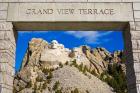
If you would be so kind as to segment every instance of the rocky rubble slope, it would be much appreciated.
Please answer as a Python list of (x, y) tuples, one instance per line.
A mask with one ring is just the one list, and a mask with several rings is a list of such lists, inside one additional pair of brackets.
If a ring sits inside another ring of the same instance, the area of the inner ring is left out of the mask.
[[(114, 93), (115, 89), (111, 88), (113, 84), (108, 82), (108, 81), (112, 81), (114, 85), (114, 74), (112, 73), (116, 73), (117, 76), (119, 72), (124, 73), (122, 76), (125, 75), (125, 67), (124, 62), (122, 62), (122, 51), (115, 51), (113, 54), (109, 52), (104, 48), (97, 48), (93, 49), (87, 46), (82, 46), (75, 48), (71, 50), (64, 47), (64, 45), (60, 44), (55, 40), (54, 40), (50, 43), (42, 39), (38, 38), (33, 38), (29, 43), (29, 45), (27, 51), (23, 60), (21, 68), (19, 72), (15, 75), (14, 84), (14, 93), (96, 93)], [(118, 72), (113, 72), (112, 72), (114, 68), (119, 68)], [(108, 70), (111, 69), (111, 71)]]
[(50, 85), (52, 88), (54, 84), (55, 86), (55, 82), (59, 81), (60, 82), (60, 86), (57, 88), (61, 88), (59, 89), (63, 88), (62, 91), (64, 93), (71, 93), (71, 90), (75, 90), (76, 87), (80, 93), (88, 93), (86, 92), (92, 93), (96, 92), (97, 93), (112, 93), (112, 90), (114, 90), (110, 87), (104, 82), (103, 82), (96, 77), (88, 73), (88, 75), (84, 75), (81, 71), (80, 73), (79, 70), (72, 66), (73, 67), (69, 66), (64, 66), (64, 67), (57, 70), (53, 72), (53, 77), (51, 81), (53, 81), (50, 84)]

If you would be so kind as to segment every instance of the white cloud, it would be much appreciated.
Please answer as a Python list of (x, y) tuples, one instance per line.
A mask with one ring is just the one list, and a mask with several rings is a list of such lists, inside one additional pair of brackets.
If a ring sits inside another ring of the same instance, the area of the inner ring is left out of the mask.
[(101, 40), (101, 41), (98, 39), (104, 36), (106, 36), (112, 33), (114, 31), (109, 31), (100, 33), (99, 31), (68, 31), (64, 33), (69, 34), (75, 36), (75, 37), (80, 39), (83, 38), (85, 39), (86, 43), (93, 44), (98, 44), (106, 42), (110, 41), (108, 40), (110, 39)]

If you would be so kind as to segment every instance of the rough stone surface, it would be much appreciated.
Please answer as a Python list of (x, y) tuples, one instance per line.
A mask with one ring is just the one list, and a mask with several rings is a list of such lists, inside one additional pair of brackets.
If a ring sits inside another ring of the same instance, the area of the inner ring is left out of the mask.
[(73, 0), (67, 0), (69, 1), (63, 0), (39, 0), (41, 1), (35, 0), (0, 0), (0, 2), (9, 2), (13, 3), (14, 1), (14, 3), (21, 2), (29, 2), (33, 3), (42, 2), (42, 3), (47, 2), (71, 2), (69, 3), (74, 2), (86, 2), (84, 3), (91, 2), (95, 2), (93, 3), (97, 2), (101, 2), (108, 3), (115, 2), (116, 3), (118, 2), (121, 3), (119, 2), (126, 3), (130, 2), (131, 4), (131, 2), (138, 3), (140, 2), (139, 0), (110, 0), (112, 1), (108, 0), (75, 0), (77, 1)]
[(136, 30), (140, 30), (140, 22), (135, 22), (136, 26)]
[[(66, 48), (65, 47), (65, 46), (59, 43), (55, 40), (54, 40), (50, 43), (40, 38), (39, 39), (35, 38), (33, 38), (29, 43), (26, 54), (23, 60), (22, 66), (20, 70), (16, 75), (14, 81), (14, 87), (15, 93), (17, 93), (17, 91), (21, 91), (18, 93), (25, 93), (29, 91), (35, 91), (34, 87), (38, 89), (37, 87), (41, 87), (44, 83), (44, 81), (42, 82), (39, 80), (47, 80), (46, 78), (47, 74), (45, 73), (48, 73), (46, 69), (54, 69), (53, 76), (49, 85), (51, 89), (52, 89), (55, 82), (56, 82), (59, 78), (63, 88), (63, 92), (70, 93), (74, 88), (78, 88), (80, 90), (85, 93), (86, 89), (91, 93), (95, 92), (102, 93), (104, 90), (104, 93), (113, 93), (111, 88), (106, 84), (98, 79), (93, 75), (88, 75), (86, 76), (75, 67), (71, 67), (72, 63), (73, 64), (81, 65), (86, 68), (84, 69), (89, 69), (94, 72), (97, 76), (101, 76), (101, 74), (105, 71), (107, 71), (108, 67), (115, 63), (117, 64), (124, 73), (126, 73), (126, 70), (125, 65), (122, 61), (122, 51), (115, 51), (113, 54), (109, 52), (104, 48), (99, 48), (91, 49), (91, 48), (87, 46), (83, 46), (77, 47), (71, 50)], [(30, 88), (26, 87), (29, 83), (31, 84)], [(66, 66), (62, 67), (60, 66), (66, 65), (66, 64), (71, 66)], [(98, 88), (95, 84), (100, 84)], [(51, 93), (55, 90), (49, 90), (50, 92)], [(48, 91), (48, 89), (44, 91), (44, 92)], [(40, 93), (39, 90), (37, 91)], [(91, 80), (89, 78), (90, 76)], [(46, 86), (45, 84), (44, 87)]]
[[(90, 22), (97, 21), (133, 21), (133, 15), (132, 13), (133, 11), (131, 7), (132, 7), (132, 4), (130, 3), (99, 3), (101, 4), (95, 3), (42, 3), (21, 3), (12, 3), (10, 4), (9, 5), (8, 12), (8, 16), (7, 20), (10, 21), (30, 21), (43, 21), (41, 22), (50, 21), (72, 21), (86, 21)], [(49, 9), (53, 9), (53, 13), (49, 14), (44, 13), (43, 10), (44, 8)], [(106, 7), (109, 11), (109, 9), (111, 9), (110, 12), (108, 11), (108, 14), (105, 14), (105, 12), (101, 13), (100, 11), (105, 11)], [(64, 9), (63, 12), (63, 14), (59, 12), (58, 13), (58, 9)], [(31, 11), (33, 10), (29, 11), (28, 9), (35, 9), (35, 14)], [(98, 11), (98, 13), (95, 13), (93, 9), (97, 9)], [(66, 9), (72, 9), (75, 8), (73, 13), (69, 11), (73, 11), (73, 10), (69, 10)], [(85, 9), (84, 12), (81, 10), (79, 12), (79, 8), (80, 9)], [(89, 13), (88, 10), (88, 9), (91, 9)], [(37, 11), (41, 11), (40, 13)], [(65, 11), (65, 9), (67, 10), (68, 11)], [(67, 7), (64, 7), (65, 6)]]
[(8, 6), (8, 3), (0, 3), (0, 10), (7, 10)]
[(0, 11), (0, 19), (6, 19), (7, 17), (7, 11)]
[(5, 84), (11, 87), (12, 89), (13, 87), (12, 88), (13, 85), (13, 81), (14, 77), (11, 77), (13, 76), (6, 74), (8, 73), (3, 72), (0, 72), (1, 77), (0, 78), (0, 84)]
[[(0, 67), (0, 72), (6, 72), (6, 74), (13, 76), (14, 76), (15, 72), (14, 74), (14, 69), (16, 69), (7, 63), (0, 63), (1, 64)], [(7, 70), (7, 68), (8, 68), (8, 69)]]
[(65, 91), (68, 93), (70, 93), (70, 90), (69, 92), (65, 90), (68, 90), (66, 89), (71, 88), (73, 91), (76, 87), (77, 88), (83, 93), (87, 93), (83, 91), (88, 90), (89, 90), (89, 93), (94, 93), (96, 90), (96, 93), (114, 93), (110, 90), (112, 90), (111, 88), (97, 78), (93, 76), (92, 75), (90, 79), (86, 76), (81, 73), (79, 73), (79, 72), (75, 67), (65, 66), (63, 68), (56, 70), (53, 74), (54, 77), (52, 79), (52, 83), (50, 84), (52, 87), (55, 83), (55, 82), (59, 81), (60, 83), (60, 87), (63, 87), (64, 91), (64, 93), (65, 93)]
[[(49, 44), (45, 41), (41, 39), (38, 39), (34, 38), (30, 41), (29, 45), (29, 49), (28, 47), (26, 55), (23, 61), (22, 68), (25, 67), (26, 67), (27, 64), (32, 65), (32, 66), (36, 64), (37, 65), (41, 64), (38, 62), (43, 62), (41, 63), (47, 66), (54, 67), (60, 66), (59, 65), (59, 63), (65, 64), (68, 61), (72, 61), (76, 59), (77, 63), (77, 64), (81, 65), (79, 64), (87, 65), (85, 66), (90, 67), (92, 64), (92, 68), (94, 68), (97, 73), (100, 74), (106, 69), (107, 69), (107, 64), (108, 66), (109, 62), (113, 62), (118, 63), (116, 62), (121, 62), (121, 59), (117, 56), (122, 55), (122, 51), (117, 51), (112, 54), (109, 52), (104, 48), (96, 48), (92, 50), (87, 46), (82, 46), (75, 48), (72, 50), (65, 48), (64, 45), (60, 44), (57, 42), (53, 42), (53, 41)], [(73, 57), (69, 57), (69, 56), (73, 51), (74, 55)], [(110, 60), (106, 59), (108, 58), (112, 59)], [(30, 55), (32, 56), (29, 56)]]
[(134, 10), (140, 10), (140, 6), (139, 8), (140, 4), (140, 3), (133, 3), (133, 6)]
[[(68, 2), (66, 3), (71, 2), (87, 2), (91, 3), (98, 2), (105, 3), (103, 2), (109, 3), (113, 3), (111, 2), (117, 3), (115, 2), (119, 3), (117, 2), (121, 3), (119, 2), (123, 3), (127, 3), (129, 2), (134, 5), (132, 6), (134, 7), (131, 7), (133, 11), (134, 12), (130, 11), (132, 12), (130, 13), (134, 13), (134, 16), (132, 16), (133, 21), (129, 22), (130, 24), (130, 29), (128, 30), (135, 31), (139, 31), (140, 29), (139, 23), (140, 19), (139, 13), (140, 11), (140, 6), (139, 8), (140, 2), (140, 0), (75, 0), (77, 1), (73, 0), (66, 0), (68, 1), (64, 0), (0, 0), (0, 2), (3, 2), (1, 3), (0, 4), (0, 31), (2, 31), (2, 34), (1, 32), (0, 35), (0, 39), (3, 39), (4, 35), (3, 37), (4, 32), (3, 31), (8, 30), (12, 30), (12, 26), (11, 22), (10, 25), (6, 25), (10, 23), (6, 22), (7, 14), (6, 12), (8, 4), (7, 2), (13, 2), (11, 3), (16, 2), (16, 3), (23, 2), (21, 3), (26, 2), (37, 2), (35, 3), (40, 2)], [(138, 32), (136, 32), (134, 36), (132, 34), (132, 40), (133, 38), (134, 42), (129, 42), (125, 42), (125, 45), (128, 46), (127, 48), (129, 51), (130, 52), (126, 52), (129, 54), (129, 56), (126, 57), (130, 57), (128, 61), (128, 63), (132, 63), (135, 61), (139, 61), (136, 53), (139, 53), (140, 51), (139, 47), (139, 43), (140, 37)], [(3, 88), (2, 91), (2, 93), (9, 93), (12, 91), (7, 89), (8, 88)], [(128, 71), (133, 73), (133, 68), (135, 67), (131, 66), (132, 64), (129, 65), (126, 65), (129, 67), (126, 67), (131, 69)], [(129, 93), (136, 93), (136, 91), (134, 87), (132, 88), (133, 89), (129, 88)], [(133, 78), (130, 82), (135, 82), (134, 75)], [(133, 58), (133, 60), (132, 60), (130, 55), (131, 55), (133, 55), (134, 54)], [(130, 51), (131, 49), (134, 52), (133, 54)], [(7, 57), (6, 56), (2, 56), (2, 57), (2, 59), (6, 59), (4, 58), (3, 57)], [(32, 28), (34, 27), (30, 27), (30, 30), (34, 29)], [(130, 87), (133, 86), (137, 85), (135, 84), (136, 85), (132, 84), (134, 85), (130, 85)], [(128, 78), (133, 75), (130, 75), (126, 77), (128, 77)], [(139, 87), (138, 86), (137, 90), (140, 90)], [(124, 22), (119, 19), (118, 19), (119, 21)], [(111, 20), (109, 20), (104, 21), (107, 22)], [(11, 36), (13, 37), (14, 35), (12, 34)], [(139, 77), (136, 77), (136, 81), (137, 79)], [(113, 22), (114, 22), (114, 20), (110, 21)], [(13, 60), (13, 59), (11, 61), (15, 62)], [(139, 75), (140, 73), (136, 73)], [(138, 82), (137, 87), (139, 84)], [(6, 50), (6, 51), (10, 52), (7, 50)], [(5, 2), (7, 3), (2, 3)], [(126, 14), (125, 17), (127, 16)], [(127, 27), (122, 27), (125, 28)], [(128, 39), (128, 38), (124, 38), (127, 39)], [(131, 43), (132, 43), (132, 47), (131, 44)], [(132, 49), (130, 48), (133, 47)], [(61, 19), (60, 21), (62, 21)], [(102, 21), (101, 19), (100, 21)], [(122, 30), (124, 30), (123, 28)], [(129, 39), (130, 38), (131, 38), (130, 36)], [(14, 64), (13, 62), (12, 64)], [(12, 40), (13, 42), (13, 39)]]
[(140, 18), (140, 11), (134, 11), (134, 17), (136, 18)]
[[(11, 22), (0, 22), (0, 31), (8, 31), (6, 30), (10, 31), (8, 30), (13, 31), (13, 26)], [(11, 35), (12, 35), (12, 34), (11, 33)]]
[(140, 40), (140, 31), (131, 31), (131, 36), (133, 37), (130, 37), (134, 40)]

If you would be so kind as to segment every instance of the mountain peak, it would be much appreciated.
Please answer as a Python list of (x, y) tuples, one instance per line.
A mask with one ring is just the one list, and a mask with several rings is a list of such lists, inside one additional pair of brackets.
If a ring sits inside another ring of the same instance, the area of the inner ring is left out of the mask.
[[(94, 91), (97, 93), (113, 93), (112, 88), (105, 83), (95, 77), (95, 76), (100, 77), (104, 72), (108, 71), (108, 66), (112, 63), (119, 63), (118, 65), (122, 66), (121, 65), (121, 60), (122, 52), (120, 51), (115, 51), (113, 55), (104, 48), (102, 47), (98, 47), (94, 49), (93, 49), (86, 45), (81, 45), (80, 47), (76, 47), (71, 50), (67, 48), (62, 44), (60, 44), (57, 40), (53, 40), (49, 43), (46, 41), (40, 38), (33, 38), (29, 43), (29, 45), (26, 53), (22, 63), (22, 67), (15, 77), (14, 84), (15, 93), (31, 93), (36, 90), (36, 93), (42, 93), (41, 91), (45, 91), (44, 93), (54, 93), (53, 85), (57, 84), (61, 84), (60, 89), (63, 88), (62, 90), (63, 92), (61, 93), (70, 93), (76, 88), (78, 88), (83, 93), (87, 93), (86, 91), (90, 91), (88, 93), (93, 93)], [(105, 86), (99, 89), (93, 86), (95, 88), (90, 88), (91, 85), (95, 85), (90, 83), (90, 82), (94, 82), (95, 84), (101, 86)], [(84, 86), (84, 84), (90, 84), (88, 83), (92, 84), (89, 86)], [(88, 90), (84, 90), (86, 89), (83, 87), (87, 87)], [(37, 90), (33, 89), (37, 87)], [(38, 89), (40, 86), (41, 90)], [(66, 76), (61, 76), (63, 75), (68, 75)], [(88, 79), (91, 78), (93, 79)]]

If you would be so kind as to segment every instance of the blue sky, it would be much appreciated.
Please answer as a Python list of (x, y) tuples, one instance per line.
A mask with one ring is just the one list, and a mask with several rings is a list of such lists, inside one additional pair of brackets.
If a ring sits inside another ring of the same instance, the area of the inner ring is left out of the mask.
[(16, 71), (18, 71), (20, 67), (22, 60), (25, 54), (26, 50), (28, 46), (28, 42), (33, 38), (42, 38), (47, 41), (50, 42), (53, 40), (57, 40), (60, 44), (61, 43), (65, 45), (65, 47), (70, 48), (77, 47), (81, 45), (87, 45), (93, 48), (98, 47), (103, 47), (107, 49), (108, 51), (112, 52), (116, 50), (123, 50), (124, 47), (123, 40), (122, 32), (120, 31), (29, 31), (19, 31), (18, 34), (17, 44), (16, 53)]

